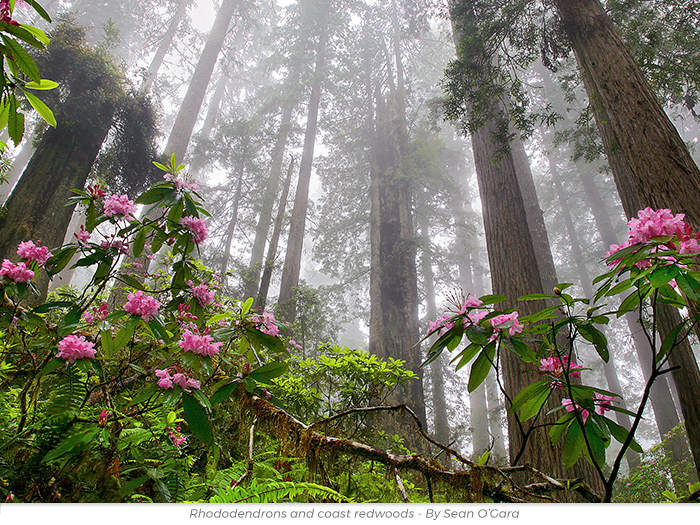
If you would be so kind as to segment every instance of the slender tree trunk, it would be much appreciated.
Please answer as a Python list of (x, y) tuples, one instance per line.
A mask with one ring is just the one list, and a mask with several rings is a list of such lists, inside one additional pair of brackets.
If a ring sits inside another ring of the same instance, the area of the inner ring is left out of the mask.
[(227, 232), (222, 255), (223, 257), (221, 265), (220, 273), (219, 273), (222, 285), (226, 286), (228, 264), (230, 257), (230, 251), (232, 243), (234, 231), (237, 223), (239, 207), (245, 171), (245, 164), (247, 156), (247, 152), (249, 143), (249, 137), (246, 137), (239, 163), (238, 170), (238, 180), (233, 202), (232, 215)]
[(190, 0), (180, 0), (177, 9), (171, 19), (167, 29), (160, 42), (146, 74), (141, 89), (144, 92), (150, 92), (158, 71), (161, 66), (166, 55), (171, 46), (179, 25), (186, 13)]
[(321, 15), (321, 24), (316, 54), (316, 61), (314, 75), (309, 103), (304, 144), (290, 225), (290, 229), (284, 266), (280, 287), (278, 306), (282, 318), (291, 323), (295, 322), (295, 309), (294, 289), (298, 286), (301, 267), (301, 262), (309, 194), (310, 182), (317, 128), (319, 107), (321, 97), (326, 48), (328, 40), (328, 16), (329, 4), (324, 4), (324, 11)]
[(0, 203), (5, 203), (9, 197), (11, 192), (17, 183), (33, 154), (35, 150), (33, 142), (35, 137), (33, 130), (32, 133), (27, 136), (25, 142), (19, 152), (12, 161), (12, 165), (8, 173), (8, 182), (3, 184), (0, 187)]
[[(445, 388), (443, 359), (437, 359), (430, 365), (430, 375), (432, 386), (433, 418), (436, 439), (441, 443), (448, 444), (450, 436), (450, 427), (448, 421)], [(437, 308), (435, 296), (434, 276), (432, 268), (432, 254), (430, 245), (429, 222), (426, 216), (423, 216), (420, 222), (422, 250), (422, 269), (425, 282), (426, 314), (428, 319), (433, 320), (437, 318)], [(436, 338), (432, 337), (431, 345)]]
[(265, 310), (272, 273), (277, 255), (278, 244), (282, 229), (289, 190), (294, 169), (294, 159), (292, 156), (289, 166), (287, 176), (279, 202), (277, 215), (272, 236), (270, 242), (258, 293), (254, 305), (255, 309), (261, 311)]
[(174, 154), (178, 160), (184, 159), (191, 136), (195, 125), (219, 54), (223, 45), (234, 12), (240, 4), (240, 0), (223, 0), (222, 4), (219, 9), (206, 43), (194, 71), (185, 96), (179, 110), (164, 151), (166, 155)]

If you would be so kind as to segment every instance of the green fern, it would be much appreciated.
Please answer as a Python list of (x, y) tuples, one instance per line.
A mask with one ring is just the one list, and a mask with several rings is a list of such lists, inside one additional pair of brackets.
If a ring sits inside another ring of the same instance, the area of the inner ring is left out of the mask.
[(307, 501), (311, 499), (318, 500), (330, 500), (338, 502), (351, 502), (349, 499), (332, 489), (324, 486), (306, 482), (298, 482), (276, 481), (268, 479), (253, 479), (249, 486), (240, 486), (228, 487), (218, 495), (211, 498), (209, 503), (275, 503), (289, 501), (302, 498)]
[(55, 388), (55, 393), (52, 401), (47, 410), (48, 415), (62, 415), (78, 413), (87, 393), (86, 385), (76, 376), (72, 374), (65, 374), (60, 377)]

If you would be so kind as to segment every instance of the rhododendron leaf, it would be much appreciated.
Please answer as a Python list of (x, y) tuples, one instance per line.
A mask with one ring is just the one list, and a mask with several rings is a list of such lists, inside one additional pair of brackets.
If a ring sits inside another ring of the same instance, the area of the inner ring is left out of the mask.
[(241, 314), (244, 315), (249, 311), (253, 303), (253, 299), (254, 298), (250, 297), (241, 305)]
[(677, 339), (683, 329), (684, 329), (688, 322), (688, 320), (685, 320), (671, 330), (664, 338), (661, 347), (658, 352), (655, 358), (655, 364), (660, 363), (670, 350), (677, 345)]
[(37, 97), (31, 93), (25, 91), (24, 93), (28, 100), (32, 106), (46, 123), (55, 128), (57, 124), (55, 117), (53, 113), (49, 107), (42, 101)]
[(588, 444), (584, 443), (583, 452), (589, 463), (602, 467), (605, 463), (605, 456), (606, 446), (609, 441), (600, 436), (594, 429), (592, 420), (590, 420), (584, 427), (585, 437), (587, 438)]
[(133, 253), (134, 257), (140, 257), (144, 250), (147, 232), (147, 228), (141, 228), (136, 235), (133, 242)]
[(289, 366), (283, 362), (271, 362), (249, 373), (248, 377), (249, 377), (260, 383), (271, 384), (271, 380), (287, 373)]
[(125, 274), (119, 275), (119, 279), (129, 286), (138, 290), (144, 291), (145, 289), (142, 283), (133, 277)]
[(491, 335), (492, 331), (485, 328), (481, 326), (476, 326), (472, 325), (464, 329), (464, 332), (467, 338), (471, 343), (475, 343), (479, 345), (484, 346), (489, 343), (489, 336)]
[(82, 311), (79, 307), (74, 307), (66, 313), (59, 323), (57, 327), (57, 333), (58, 337), (62, 337), (73, 332), (76, 326), (80, 322)]
[[(4, 35), (1, 35), (6, 48), (5, 53), (8, 57), (8, 62), (11, 62), (15, 64), (33, 81), (39, 83), (41, 80), (39, 69), (29, 53), (15, 40)], [(29, 35), (36, 43), (38, 41)]]
[(111, 335), (110, 332), (105, 330), (101, 334), (101, 346), (105, 357), (111, 358), (114, 352), (115, 348), (115, 344), (114, 340)]
[(541, 320), (555, 318), (560, 317), (556, 315), (560, 310), (560, 305), (555, 305), (543, 309), (530, 315), (521, 317), (520, 320), (523, 324), (530, 323), (534, 323)]
[(187, 392), (183, 392), (182, 397), (182, 403), (184, 411), (184, 417), (193, 435), (203, 443), (208, 446), (213, 446), (213, 430), (205, 409), (195, 397)]
[[(608, 428), (613, 438), (620, 443), (624, 443), (628, 437), (629, 431), (620, 425), (619, 425), (610, 419), (603, 417), (601, 418)], [(636, 441), (632, 440), (630, 444), (630, 448), (636, 452), (643, 453), (643, 449), (641, 447)]]
[(564, 434), (575, 420), (575, 414), (572, 412), (567, 412), (562, 416), (560, 417), (554, 425), (550, 428), (549, 433), (550, 440), (552, 445), (556, 445)]
[(211, 409), (211, 404), (209, 398), (199, 389), (191, 389), (191, 393), (202, 407), (203, 407), (210, 411)]
[(124, 326), (119, 330), (115, 339), (115, 351), (119, 352), (118, 351), (125, 347), (132, 338), (134, 334), (136, 326), (140, 322), (140, 318), (133, 318), (128, 320)]
[(45, 266), (47, 270), (50, 274), (55, 274), (63, 270), (70, 261), (73, 256), (78, 250), (78, 248), (74, 246), (70, 246), (60, 250), (48, 260)]
[(629, 278), (620, 282), (613, 287), (604, 294), (606, 296), (611, 296), (616, 295), (625, 291), (632, 287), (632, 280)]
[(534, 293), (532, 294), (525, 295), (517, 298), (518, 301), (527, 301), (540, 300), (552, 298), (556, 297), (556, 296), (548, 294), (540, 293)]
[(516, 395), (513, 399), (511, 406), (508, 410), (509, 413), (513, 414), (518, 412), (525, 404), (531, 398), (538, 395), (542, 392), (549, 392), (551, 389), (551, 380), (541, 380), (527, 386)]
[(496, 348), (496, 341), (492, 341), (487, 345), (486, 345), (473, 363), (468, 384), (468, 390), (470, 393), (476, 390), (487, 377), (493, 365), (493, 360), (495, 356)]
[(187, 215), (193, 216), (195, 217), (199, 217), (199, 213), (198, 209), (196, 205), (192, 199), (188, 194), (185, 194), (183, 199), (184, 201), (185, 208), (187, 211)]
[(523, 361), (539, 365), (539, 359), (537, 355), (530, 347), (530, 346), (515, 338), (506, 337), (502, 339), (502, 344), (510, 351), (522, 359)]
[(48, 302), (38, 306), (32, 309), (32, 312), (38, 314), (42, 313), (46, 313), (54, 309), (68, 307), (72, 305), (73, 303), (69, 301), (54, 301), (52, 302)]
[(641, 301), (646, 298), (646, 294), (642, 293), (640, 298), (640, 290), (633, 292), (623, 300), (620, 306), (616, 312), (617, 317), (619, 318), (627, 313), (635, 310), (638, 308)]
[(93, 280), (96, 284), (110, 276), (109, 275), (111, 270), (111, 266), (112, 258), (108, 257), (107, 259), (99, 264), (93, 276)]
[(683, 308), (687, 306), (684, 298), (669, 284), (666, 284), (657, 289), (659, 292), (658, 299), (662, 302), (669, 304), (678, 308)]
[(495, 304), (502, 302), (506, 300), (506, 297), (505, 297), (501, 295), (489, 294), (491, 295), (485, 295), (478, 298), (482, 301), (482, 302), (484, 306), (488, 305)]
[(158, 316), (155, 316), (147, 323), (155, 339), (161, 339), (166, 343), (170, 343), (170, 337), (162, 322)]
[(251, 343), (260, 345), (266, 347), (272, 351), (278, 353), (288, 354), (288, 351), (281, 339), (264, 333), (254, 328), (246, 327), (244, 330), (248, 338)]
[(700, 302), (700, 284), (695, 278), (688, 274), (684, 272), (679, 272), (675, 279), (681, 291), (686, 295), (692, 300), (696, 302)]
[(470, 362), (478, 353), (481, 350), (482, 346), (474, 343), (471, 343), (451, 361), (453, 362), (459, 359), (459, 362), (456, 367), (456, 371), (460, 369)]
[(571, 468), (579, 458), (585, 447), (585, 442), (582, 430), (579, 424), (576, 422), (569, 427), (569, 430), (566, 436), (562, 450), (562, 462), (566, 468)]
[(678, 275), (679, 271), (678, 267), (672, 264), (673, 265), (667, 265), (656, 269), (651, 273), (649, 275), (649, 280), (653, 288), (659, 288), (667, 283)]
[(231, 381), (226, 383), (222, 386), (211, 396), (210, 400), (212, 407), (228, 398), (231, 393), (238, 387), (239, 383), (238, 381)]
[(521, 401), (522, 405), (519, 417), (520, 421), (526, 421), (538, 414), (551, 395), (552, 390), (551, 386), (551, 382), (545, 382), (545, 385), (531, 391), (528, 396), (524, 401)]
[[(59, 83), (44, 78), (43, 77), (39, 83), (31, 82), (28, 83), (23, 87), (35, 90), (50, 90), (58, 87)], [(74, 188), (72, 191), (76, 191)]]
[(3, 24), (2, 30), (12, 34), (22, 41), (38, 49), (44, 49), (49, 42), (48, 37), (40, 30), (31, 26), (26, 25), (16, 26), (8, 24)]
[(593, 344), (600, 357), (607, 363), (609, 360), (608, 341), (604, 334), (594, 326), (588, 323), (575, 322), (576, 325), (582, 337)]

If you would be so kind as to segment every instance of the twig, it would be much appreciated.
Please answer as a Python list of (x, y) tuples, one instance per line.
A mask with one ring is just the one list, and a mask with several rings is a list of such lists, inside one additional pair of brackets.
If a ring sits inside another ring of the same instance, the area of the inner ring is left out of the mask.
[(397, 469), (394, 465), (391, 466), (397, 485), (399, 490), (402, 496), (404, 503), (410, 503), (409, 498)]

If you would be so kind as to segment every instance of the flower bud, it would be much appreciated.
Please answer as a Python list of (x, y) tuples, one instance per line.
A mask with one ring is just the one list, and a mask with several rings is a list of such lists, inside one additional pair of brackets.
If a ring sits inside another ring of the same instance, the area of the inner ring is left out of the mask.
[(553, 291), (555, 295), (561, 295), (562, 291), (559, 287), (555, 287)]

